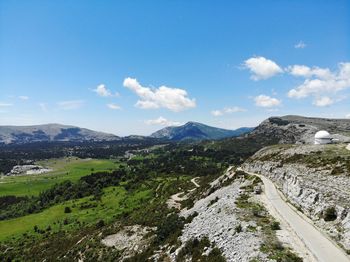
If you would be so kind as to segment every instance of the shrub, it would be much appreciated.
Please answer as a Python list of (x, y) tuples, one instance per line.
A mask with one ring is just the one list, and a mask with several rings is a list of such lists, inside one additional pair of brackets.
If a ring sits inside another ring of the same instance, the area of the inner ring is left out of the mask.
[(175, 213), (169, 215), (161, 222), (157, 228), (156, 235), (156, 243), (162, 243), (168, 238), (172, 235), (179, 235), (184, 226), (184, 219), (176, 214)]
[(64, 213), (71, 213), (72, 212), (70, 207), (66, 206), (64, 209)]
[(235, 232), (238, 233), (242, 232), (242, 228), (241, 224), (237, 225), (235, 228)]
[(337, 213), (335, 207), (331, 207), (327, 208), (324, 212), (324, 217), (323, 215), (324, 221), (332, 221), (336, 220), (337, 216)]
[(96, 225), (97, 228), (101, 228), (101, 227), (105, 226), (105, 224), (104, 219), (103, 221), (102, 219), (98, 221)]
[(280, 230), (281, 228), (280, 227), (280, 223), (276, 221), (274, 221), (271, 225), (271, 229), (274, 230)]

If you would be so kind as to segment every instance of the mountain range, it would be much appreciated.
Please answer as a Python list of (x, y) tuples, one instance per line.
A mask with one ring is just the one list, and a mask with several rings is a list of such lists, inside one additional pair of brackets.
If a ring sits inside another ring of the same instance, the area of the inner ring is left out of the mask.
[(20, 144), (36, 142), (43, 142), (50, 141), (54, 142), (59, 141), (75, 141), (79, 142), (88, 141), (109, 141), (118, 140), (121, 138), (115, 135), (99, 132), (83, 128), (73, 126), (57, 124), (46, 124), (44, 125), (22, 126), (0, 126), (0, 144)]
[[(161, 139), (175, 141), (188, 141), (215, 140), (238, 137), (245, 135), (249, 138), (263, 138), (279, 143), (312, 143), (314, 135), (318, 130), (326, 130), (330, 132), (334, 138), (344, 142), (349, 141), (350, 131), (350, 119), (335, 119), (319, 118), (288, 115), (289, 116), (271, 117), (265, 120), (255, 128), (244, 127), (234, 130), (230, 130), (218, 128), (195, 122), (189, 122), (181, 126), (174, 126), (166, 127), (155, 132), (150, 135), (151, 138)], [(73, 126), (56, 124), (48, 124), (44, 125), (24, 126), (0, 126), (0, 144), (20, 144), (36, 142), (41, 142), (72, 141), (76, 142), (95, 141), (112, 141), (124, 139), (143, 139), (148, 138), (143, 136), (130, 136), (122, 138), (115, 135)]]

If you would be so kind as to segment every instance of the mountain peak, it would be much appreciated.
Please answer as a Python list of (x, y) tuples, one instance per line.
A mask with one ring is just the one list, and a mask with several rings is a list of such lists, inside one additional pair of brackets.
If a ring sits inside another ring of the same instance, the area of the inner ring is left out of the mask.
[(158, 131), (151, 134), (151, 137), (160, 138), (164, 138), (176, 141), (191, 140), (219, 139), (223, 138), (230, 137), (238, 136), (244, 133), (246, 133), (252, 130), (252, 128), (242, 128), (235, 130), (229, 130), (220, 128), (212, 127), (201, 123), (190, 121), (185, 124), (181, 126), (171, 127), (166, 127)]

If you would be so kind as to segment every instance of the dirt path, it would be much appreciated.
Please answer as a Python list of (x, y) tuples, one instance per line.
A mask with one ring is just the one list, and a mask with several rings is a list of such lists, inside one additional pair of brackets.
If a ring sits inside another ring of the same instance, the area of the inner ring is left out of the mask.
[(195, 187), (199, 188), (200, 186), (195, 180), (199, 177), (194, 177), (196, 178), (191, 179), (191, 181), (195, 186)]
[[(188, 198), (186, 194), (182, 191), (182, 192), (177, 193), (171, 196), (167, 201), (168, 208), (174, 208), (179, 209), (181, 208), (181, 204), (179, 202), (186, 200)], [(191, 181), (195, 186), (196, 187), (190, 190), (188, 191), (191, 192), (195, 190), (201, 186), (195, 181), (198, 177), (194, 177), (196, 178), (191, 179)], [(184, 195), (182, 196), (180, 198), (180, 195)]]
[(317, 261), (327, 262), (331, 261), (344, 262), (349, 262), (350, 258), (337, 246), (321, 232), (313, 226), (312, 222), (304, 215), (299, 213), (287, 203), (276, 188), (271, 180), (258, 174), (248, 172), (244, 171), (249, 174), (255, 175), (261, 178), (265, 187), (266, 201), (269, 203), (268, 206), (272, 207), (282, 220), (286, 223), (299, 239), (303, 242), (305, 246), (313, 255)]

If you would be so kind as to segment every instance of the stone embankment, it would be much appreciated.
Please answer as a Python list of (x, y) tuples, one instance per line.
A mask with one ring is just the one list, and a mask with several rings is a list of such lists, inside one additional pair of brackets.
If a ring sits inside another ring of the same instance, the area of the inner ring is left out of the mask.
[(270, 178), (291, 203), (311, 219), (313, 220), (315, 224), (329, 235), (334, 240), (349, 252), (350, 248), (350, 175), (349, 170), (350, 156), (350, 152), (345, 149), (345, 145), (331, 145), (327, 146), (275, 146), (261, 150), (243, 164), (242, 168), (247, 171), (260, 174)]

